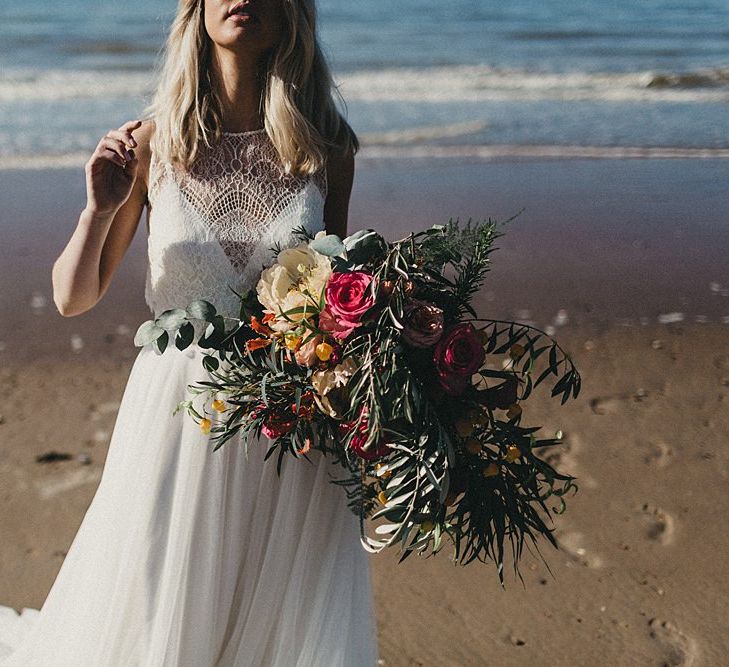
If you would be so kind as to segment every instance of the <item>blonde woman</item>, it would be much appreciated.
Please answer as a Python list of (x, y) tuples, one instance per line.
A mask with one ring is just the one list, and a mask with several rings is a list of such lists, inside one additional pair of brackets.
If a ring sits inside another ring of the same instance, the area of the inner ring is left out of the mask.
[[(373, 666), (377, 659), (368, 561), (359, 541), (357, 518), (348, 510), (342, 490), (329, 482), (335, 465), (321, 456), (308, 463), (286, 459), (279, 480), (275, 464), (263, 461), (267, 443), (252, 442), (248, 454), (231, 443), (213, 453), (206, 436), (193, 421), (172, 412), (190, 383), (204, 378), (198, 351), (156, 353), (146, 346), (135, 360), (119, 411), (101, 482), (41, 612), (26, 611), (18, 622), (18, 644), (3, 664), (46, 667)], [(54, 298), (60, 312), (69, 317), (89, 310), (103, 297), (147, 206), (148, 266), (145, 299), (155, 313), (202, 298), (214, 302), (225, 315), (237, 315), (237, 299), (229, 288), (250, 288), (275, 243), (289, 244), (296, 226), (345, 234), (357, 139), (333, 103), (331, 76), (316, 40), (314, 0), (181, 0), (167, 45), (165, 64), (148, 120), (128, 122), (102, 138), (86, 166), (88, 202), (67, 245), (53, 267)]]

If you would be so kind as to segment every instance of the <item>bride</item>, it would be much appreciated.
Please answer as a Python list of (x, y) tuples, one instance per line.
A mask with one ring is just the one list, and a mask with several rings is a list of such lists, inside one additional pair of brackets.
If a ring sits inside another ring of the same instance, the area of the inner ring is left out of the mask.
[[(3, 666), (61, 667), (166, 666), (369, 666), (376, 664), (377, 656), (369, 564), (359, 541), (358, 519), (348, 510), (342, 490), (330, 482), (336, 466), (321, 455), (310, 463), (286, 458), (279, 479), (274, 465), (263, 461), (267, 442), (251, 442), (247, 453), (232, 441), (215, 453), (197, 424), (172, 410), (186, 395), (187, 385), (205, 378), (197, 348), (158, 355), (149, 345), (140, 350), (128, 378), (100, 484), (42, 609), (0, 614), (0, 658)], [(334, 105), (331, 76), (316, 40), (314, 0), (181, 0), (167, 44), (165, 65), (148, 120), (128, 122), (102, 138), (86, 166), (88, 200), (72, 236), (53, 268), (54, 299), (61, 314), (72, 317), (91, 309), (105, 293), (147, 206), (148, 262), (145, 297), (154, 314), (201, 299), (210, 300), (224, 315), (238, 315), (236, 291), (251, 288), (274, 245), (292, 243), (294, 227), (345, 235), (357, 139)]]

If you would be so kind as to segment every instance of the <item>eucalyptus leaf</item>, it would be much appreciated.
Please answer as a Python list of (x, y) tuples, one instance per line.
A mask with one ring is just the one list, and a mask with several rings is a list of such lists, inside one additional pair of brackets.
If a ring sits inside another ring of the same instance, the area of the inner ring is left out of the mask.
[(153, 344), (155, 349), (159, 354), (163, 354), (167, 347), (169, 340), (169, 335), (167, 331), (163, 331), (163, 333), (155, 340)]
[(184, 350), (193, 343), (195, 333), (194, 326), (189, 322), (187, 322), (181, 326), (176, 335), (175, 340), (175, 345), (179, 351)]
[(163, 312), (155, 321), (156, 325), (166, 330), (171, 331), (179, 329), (181, 325), (187, 321), (187, 314), (185, 310), (181, 309), (171, 309)]
[(212, 372), (219, 370), (219, 360), (215, 357), (211, 355), (205, 355), (203, 359), (203, 366), (207, 371)]
[(332, 234), (328, 234), (310, 242), (310, 248), (319, 253), (328, 257), (334, 257), (342, 255), (345, 251), (345, 246), (341, 239), (337, 236)]
[(190, 318), (199, 319), (210, 321), (217, 313), (215, 306), (204, 300), (198, 300), (189, 304), (187, 308), (187, 313)]
[(164, 329), (156, 325), (154, 321), (150, 320), (143, 323), (136, 332), (134, 339), (135, 346), (142, 347), (157, 340), (161, 336), (166, 333)]

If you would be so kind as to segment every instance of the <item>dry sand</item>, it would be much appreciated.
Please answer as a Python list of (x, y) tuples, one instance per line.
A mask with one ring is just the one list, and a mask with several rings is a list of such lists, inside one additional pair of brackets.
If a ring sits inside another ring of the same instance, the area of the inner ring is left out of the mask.
[[(374, 165), (364, 170), (353, 204), (353, 225), (389, 228), (386, 222), (399, 210), (398, 226), (421, 227), (477, 202), (500, 216), (526, 203), (519, 196), (520, 186), (533, 205), (550, 190), (549, 208), (522, 220), (505, 241), (481, 307), (493, 313), (534, 319), (539, 325), (552, 324), (583, 373), (583, 395), (563, 408), (544, 395), (529, 401), (525, 417), (550, 432), (562, 427), (566, 444), (549, 456), (579, 480), (580, 490), (556, 525), (561, 551), (543, 546), (552, 574), (536, 556), (523, 561), (524, 586), (511, 575), (501, 591), (492, 566), (453, 567), (446, 551), (431, 560), (410, 559), (398, 566), (395, 553), (372, 557), (381, 652), (384, 665), (723, 665), (729, 661), (729, 548), (727, 531), (729, 460), (729, 325), (721, 323), (729, 304), (722, 292), (729, 279), (718, 249), (724, 248), (726, 195), (712, 189), (711, 164), (692, 164), (691, 178), (708, 186), (699, 194), (675, 191), (673, 204), (649, 193), (682, 176), (676, 165), (583, 165), (498, 164), (446, 172), (440, 187), (432, 166), (411, 177), (402, 166), (397, 187), (391, 181), (392, 167)], [(18, 608), (41, 606), (98, 484), (119, 403), (135, 353), (130, 332), (148, 314), (141, 300), (143, 236), (139, 236), (108, 299), (82, 318), (63, 319), (53, 312), (44, 266), (69, 228), (69, 212), (78, 205), (79, 183), (67, 174), (49, 175), (49, 198), (68, 190), (74, 195), (57, 203), (58, 219), (51, 219), (43, 205), (23, 203), (23, 187), (30, 188), (29, 174), (16, 174), (0, 186), (0, 209), (17, 215), (2, 222), (8, 242), (2, 247), (0, 357), (0, 603)], [(53, 451), (72, 455), (68, 460), (40, 464), (35, 457)], [(587, 169), (594, 189), (588, 196), (574, 180)], [(629, 180), (636, 201), (621, 203), (617, 194)], [(683, 312), (683, 321), (659, 325), (658, 315)], [(691, 209), (702, 211), (692, 227), (682, 215)], [(478, 197), (484, 182), (502, 195)], [(23, 218), (30, 233), (8, 225)], [(599, 220), (593, 213), (610, 203)], [(658, 219), (670, 209), (674, 219)], [(561, 307), (568, 315), (553, 319)]]

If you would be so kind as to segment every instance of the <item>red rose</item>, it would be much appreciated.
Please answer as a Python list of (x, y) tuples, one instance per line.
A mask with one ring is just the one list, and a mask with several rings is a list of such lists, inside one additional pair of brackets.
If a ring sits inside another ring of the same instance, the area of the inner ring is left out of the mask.
[(265, 419), (262, 428), (262, 434), (271, 439), (275, 439), (289, 433), (296, 426), (296, 418), (289, 415), (281, 415), (269, 414)]
[(356, 428), (356, 432), (352, 437), (350, 441), (349, 447), (356, 455), (365, 460), (371, 461), (384, 456), (388, 454), (390, 450), (389, 446), (382, 441), (371, 446), (367, 449), (364, 448), (369, 427), (366, 408), (362, 408), (362, 416), (359, 426), (356, 425), (356, 421), (346, 422), (340, 422), (338, 428), (340, 437), (344, 439), (350, 432)]
[(481, 339), (473, 325), (469, 323), (461, 323), (448, 330), (437, 344), (434, 351), (434, 360), (440, 383), (447, 393), (451, 395), (458, 395), (464, 392), (470, 381), (471, 376), (480, 368), (485, 358), (485, 352)]
[(329, 278), (325, 291), (326, 309), (340, 327), (352, 329), (359, 325), (363, 315), (374, 305), (374, 298), (370, 288), (373, 278), (371, 274), (359, 271), (351, 272), (333, 272)]

